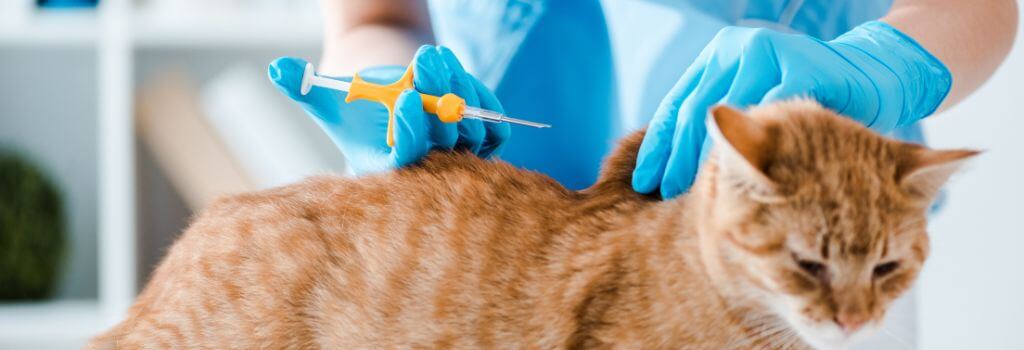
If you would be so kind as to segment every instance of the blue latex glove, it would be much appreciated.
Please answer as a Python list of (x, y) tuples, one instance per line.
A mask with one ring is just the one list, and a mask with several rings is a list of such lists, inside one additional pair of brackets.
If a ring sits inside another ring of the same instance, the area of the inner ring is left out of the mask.
[(663, 198), (671, 198), (689, 189), (710, 145), (706, 138), (705, 117), (710, 107), (720, 103), (741, 107), (799, 96), (806, 96), (879, 132), (887, 132), (913, 123), (934, 112), (949, 91), (952, 79), (946, 67), (912, 39), (885, 23), (875, 21), (866, 23), (831, 41), (825, 42), (806, 35), (785, 34), (765, 29), (726, 27), (717, 34), (662, 101), (649, 126), (639, 152), (632, 185), (637, 192), (649, 193), (659, 188)]
[[(270, 64), (269, 77), (283, 93), (300, 104), (327, 133), (344, 154), (351, 169), (358, 175), (381, 172), (415, 163), (433, 149), (466, 149), (484, 158), (499, 154), (504, 142), (510, 135), (509, 125), (502, 123), (485, 123), (479, 120), (465, 119), (457, 123), (442, 123), (436, 116), (423, 111), (420, 95), (411, 90), (403, 91), (395, 105), (395, 147), (388, 147), (386, 141), (388, 114), (384, 105), (368, 101), (343, 102), (347, 93), (315, 87), (304, 97), (300, 92), (301, 78), (307, 61), (283, 56)], [(413, 59), (414, 71), (414, 86), (418, 92), (439, 96), (452, 92), (464, 99), (469, 106), (479, 107), (503, 113), (503, 109), (494, 94), (476, 79), (465, 71), (454, 54), (446, 48), (427, 45), (420, 48)], [(358, 74), (369, 82), (385, 84), (397, 81), (406, 68), (398, 66), (383, 66), (363, 70)], [(352, 77), (341, 77), (347, 82)]]

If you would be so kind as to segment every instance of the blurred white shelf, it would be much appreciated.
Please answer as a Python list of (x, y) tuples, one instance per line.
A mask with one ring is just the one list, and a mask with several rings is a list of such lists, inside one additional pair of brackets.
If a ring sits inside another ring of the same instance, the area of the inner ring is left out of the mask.
[(133, 109), (133, 75), (139, 50), (249, 50), (254, 49), (289, 50), (318, 48), (321, 40), (321, 20), (316, 12), (289, 1), (284, 7), (275, 10), (267, 8), (241, 10), (189, 11), (139, 8), (135, 0), (101, 0), (98, 8), (91, 10), (39, 10), (17, 17), (0, 5), (0, 54), (16, 50), (34, 50), (38, 48), (92, 48), (96, 52), (98, 156), (99, 177), (98, 190), (98, 300), (8, 304), (0, 303), (0, 349), (57, 349), (80, 348), (86, 340), (122, 317), (137, 293), (135, 161)]
[(98, 22), (96, 10), (84, 9), (82, 10), (38, 10), (24, 15), (0, 14), (0, 45), (9, 46), (53, 47), (64, 46), (90, 46), (95, 44), (97, 36)]
[(259, 10), (236, 13), (214, 13), (179, 15), (158, 14), (151, 11), (142, 10), (133, 15), (132, 32), (135, 46), (143, 48), (312, 48), (320, 46), (321, 31), (320, 18), (304, 11), (279, 11)]
[(13, 348), (12, 345), (18, 344), (22, 346), (33, 344), (83, 343), (87, 339), (110, 326), (98, 302), (94, 300), (66, 300), (56, 301), (25, 303), (0, 303), (0, 348)]

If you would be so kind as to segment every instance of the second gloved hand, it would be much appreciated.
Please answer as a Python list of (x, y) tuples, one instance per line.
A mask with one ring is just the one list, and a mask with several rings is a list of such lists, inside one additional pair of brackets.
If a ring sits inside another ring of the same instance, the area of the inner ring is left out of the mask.
[(648, 193), (659, 188), (663, 198), (671, 198), (688, 190), (709, 147), (706, 136), (705, 119), (710, 106), (721, 103), (741, 107), (799, 96), (806, 96), (877, 131), (886, 132), (912, 123), (934, 112), (949, 91), (952, 78), (945, 66), (913, 40), (884, 22), (868, 22), (827, 43), (806, 35), (781, 33), (765, 29), (726, 27), (717, 34), (662, 101), (649, 126), (639, 152), (632, 185), (637, 192)]
[[(307, 62), (301, 59), (285, 57), (276, 60), (269, 66), (269, 78), (285, 95), (299, 103), (306, 112), (311, 115), (342, 151), (351, 169), (358, 175), (382, 172), (415, 163), (433, 149), (465, 149), (485, 158), (497, 155), (510, 135), (508, 124), (485, 123), (478, 120), (465, 119), (457, 123), (443, 123), (438, 118), (423, 111), (421, 98), (417, 92), (437, 96), (453, 93), (463, 98), (467, 105), (502, 112), (503, 108), (491, 91), (465, 71), (453, 53), (448, 48), (425, 45), (418, 50), (413, 60), (415, 90), (404, 91), (395, 103), (395, 144), (393, 148), (386, 144), (388, 116), (386, 108), (378, 103), (367, 101), (344, 102), (346, 93), (314, 86), (306, 96), (300, 93), (301, 79)], [(385, 66), (366, 69), (359, 73), (360, 77), (372, 83), (387, 84), (398, 80), (406, 68), (398, 66)], [(351, 77), (340, 78), (350, 82)]]

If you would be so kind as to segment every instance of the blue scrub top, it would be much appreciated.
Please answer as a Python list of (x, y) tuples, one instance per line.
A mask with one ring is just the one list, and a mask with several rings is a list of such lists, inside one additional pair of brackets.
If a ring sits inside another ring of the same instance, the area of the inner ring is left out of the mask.
[[(553, 124), (552, 129), (537, 129), (515, 126), (502, 158), (516, 165), (548, 174), (571, 189), (582, 189), (594, 183), (602, 157), (607, 154), (617, 139), (630, 131), (645, 127), (661, 99), (711, 38), (723, 27), (733, 25), (769, 28), (782, 31), (805, 33), (828, 41), (861, 23), (882, 17), (891, 5), (891, 0), (690, 0), (686, 1), (640, 0), (430, 0), (429, 7), (439, 43), (452, 48), (470, 71), (495, 91), (510, 116)], [(896, 131), (897, 137), (907, 140), (921, 141), (920, 128), (914, 127)]]

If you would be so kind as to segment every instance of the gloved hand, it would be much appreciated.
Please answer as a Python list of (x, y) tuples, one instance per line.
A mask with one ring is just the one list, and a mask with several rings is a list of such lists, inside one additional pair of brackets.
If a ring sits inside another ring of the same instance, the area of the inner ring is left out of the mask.
[[(443, 123), (435, 115), (424, 113), (419, 92), (439, 96), (450, 92), (462, 97), (467, 105), (503, 112), (502, 107), (493, 93), (465, 71), (453, 53), (446, 48), (427, 45), (420, 48), (413, 59), (415, 91), (409, 90), (402, 93), (395, 104), (395, 148), (388, 147), (386, 141), (388, 114), (384, 105), (368, 101), (344, 102), (346, 93), (313, 86), (308, 94), (303, 96), (299, 91), (306, 60), (287, 57), (279, 58), (270, 64), (269, 77), (283, 93), (300, 104), (314, 119), (340, 148), (356, 175), (381, 172), (417, 162), (432, 149), (466, 149), (485, 159), (499, 154), (504, 142), (510, 135), (509, 125), (502, 123), (485, 123), (479, 120), (465, 119), (457, 123)], [(366, 69), (358, 74), (371, 83), (385, 84), (397, 81), (406, 68), (398, 66), (383, 66)], [(345, 77), (341, 80), (351, 81), (351, 77)]]
[(895, 128), (908, 125), (934, 112), (949, 91), (952, 79), (946, 67), (912, 39), (884, 22), (867, 22), (831, 41), (825, 42), (806, 35), (786, 34), (764, 29), (726, 27), (717, 34), (662, 101), (649, 126), (639, 152), (632, 184), (636, 192), (649, 193), (660, 187), (662, 198), (671, 198), (688, 190), (710, 145), (706, 139), (705, 118), (710, 106), (721, 103), (741, 107), (799, 96), (806, 96), (879, 132), (888, 132)]

